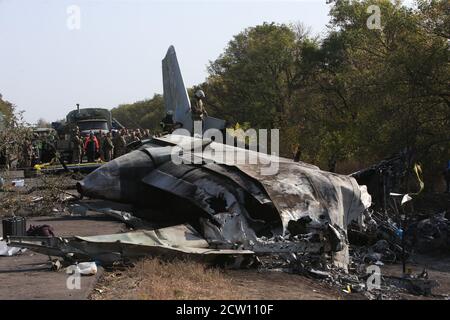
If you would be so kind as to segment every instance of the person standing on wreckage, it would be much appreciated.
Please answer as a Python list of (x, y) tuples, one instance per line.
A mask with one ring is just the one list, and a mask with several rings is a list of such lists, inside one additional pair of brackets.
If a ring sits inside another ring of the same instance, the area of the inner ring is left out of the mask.
[(201, 121), (202, 123), (202, 132), (203, 130), (203, 121), (204, 117), (207, 117), (208, 115), (204, 106), (203, 100), (206, 98), (205, 93), (201, 90), (197, 90), (194, 95), (194, 99), (191, 100), (191, 108), (192, 118), (193, 122), (197, 121)]
[(161, 120), (160, 125), (162, 129), (163, 133), (161, 134), (170, 134), (175, 130), (182, 127), (182, 124), (178, 122), (174, 122), (173, 117), (173, 112), (172, 110), (168, 110), (165, 117)]

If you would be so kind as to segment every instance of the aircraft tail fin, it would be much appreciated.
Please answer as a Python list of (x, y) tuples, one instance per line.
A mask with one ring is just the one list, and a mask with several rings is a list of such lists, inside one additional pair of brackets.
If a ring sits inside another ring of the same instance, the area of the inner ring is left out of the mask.
[(170, 46), (162, 62), (163, 81), (164, 99), (165, 107), (166, 111), (172, 111), (174, 121), (177, 122), (182, 123), (184, 128), (192, 132), (192, 128), (191, 107), (189, 98), (183, 79), (178, 62), (174, 46)]
[[(162, 62), (164, 101), (166, 112), (172, 111), (174, 121), (182, 124), (184, 129), (188, 130), (192, 135), (193, 129), (193, 122), (191, 112), (191, 106), (189, 97), (186, 89), (178, 62), (174, 46), (170, 46)], [(203, 130), (212, 129), (212, 128), (221, 130), (225, 130), (225, 120), (214, 118), (209, 116), (204, 119)]]

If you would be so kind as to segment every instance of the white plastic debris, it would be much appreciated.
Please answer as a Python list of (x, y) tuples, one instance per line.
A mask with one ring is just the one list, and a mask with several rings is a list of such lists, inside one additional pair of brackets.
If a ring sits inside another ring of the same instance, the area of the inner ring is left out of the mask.
[(402, 206), (405, 202), (406, 203), (412, 200), (412, 197), (408, 194), (392, 193), (390, 193), (390, 196), (395, 197), (402, 197), (401, 204)]
[(68, 267), (67, 268), (68, 271), (83, 275), (89, 276), (90, 275), (95, 275), (97, 272), (97, 266), (95, 262), (84, 262), (73, 265), (72, 265)]
[(0, 240), (0, 256), (12, 256), (20, 254), (26, 251), (26, 249), (25, 248), (11, 247), (7, 245), (6, 241)]
[(411, 201), (412, 199), (412, 198), (409, 194), (405, 194), (402, 199), (401, 204), (402, 205), (407, 202)]
[(12, 185), (16, 187), (24, 187), (25, 185), (25, 181), (22, 179), (18, 179), (20, 180), (12, 180)]

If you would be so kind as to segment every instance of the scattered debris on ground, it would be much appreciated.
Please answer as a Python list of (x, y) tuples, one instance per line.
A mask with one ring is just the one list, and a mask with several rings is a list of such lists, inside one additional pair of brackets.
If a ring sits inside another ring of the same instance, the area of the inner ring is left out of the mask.
[(0, 200), (3, 204), (0, 208), (0, 217), (5, 216), (34, 216), (45, 215), (49, 212), (63, 212), (66, 208), (68, 203), (77, 199), (77, 194), (75, 190), (76, 181), (71, 176), (61, 175), (48, 175), (42, 174), (34, 178), (21, 179), (23, 186), (18, 187), (13, 185), (13, 181), (18, 179), (8, 177), (8, 174), (2, 174), (5, 178), (5, 182), (0, 194)]
[[(0, 196), (3, 203), (0, 214), (4, 216), (27, 216), (52, 213), (83, 217), (91, 210), (122, 221), (130, 228), (127, 232), (87, 236), (71, 235), (64, 237), (56, 236), (51, 225), (32, 225), (25, 236), (9, 234), (7, 247), (26, 248), (38, 253), (59, 258), (51, 263), (53, 270), (67, 269), (86, 275), (97, 275), (97, 266), (112, 269), (125, 268), (139, 284), (137, 294), (144, 298), (210, 298), (212, 288), (223, 291), (222, 298), (237, 297), (223, 273), (216, 268), (281, 271), (317, 281), (344, 294), (355, 294), (368, 299), (400, 299), (405, 293), (438, 298), (433, 291), (438, 285), (425, 268), (419, 273), (408, 272), (406, 266), (415, 253), (449, 253), (450, 235), (449, 211), (416, 211), (409, 202), (423, 190), (419, 164), (414, 167), (421, 189), (415, 194), (397, 192), (409, 169), (405, 162), (409, 155), (403, 153), (369, 168), (350, 175), (342, 175), (321, 170), (316, 166), (198, 137), (191, 135), (169, 134), (135, 143), (134, 150), (104, 164), (96, 164), (96, 169), (77, 181), (63, 163), (50, 174), (42, 172), (34, 178), (13, 177), (5, 179)], [(183, 83), (174, 48), (170, 47), (163, 61), (164, 97), (167, 109), (185, 115), (180, 120), (186, 129), (192, 121), (187, 93)], [(402, 264), (402, 276), (382, 274), (381, 266)], [(84, 199), (109, 200), (109, 206), (95, 208)], [(253, 159), (243, 163), (226, 161), (230, 154), (237, 159)], [(126, 267), (144, 257), (153, 259), (138, 262), (132, 270)], [(130, 205), (128, 211), (121, 208), (122, 204)], [(184, 277), (176, 277), (176, 273), (183, 273)], [(216, 123), (225, 122), (211, 117)], [(99, 295), (106, 289), (98, 289)]]
[[(347, 299), (353, 297), (359, 299), (402, 299), (417, 296), (439, 299), (446, 299), (445, 295), (437, 295), (432, 292), (439, 287), (439, 282), (428, 275), (427, 269), (423, 269), (415, 274), (411, 273), (404, 275), (390, 275), (381, 273), (379, 287), (368, 288), (368, 280), (372, 273), (368, 272), (370, 266), (383, 267), (389, 265), (400, 265), (405, 252), (408, 264), (412, 255), (426, 251), (444, 254), (448, 246), (449, 225), (445, 212), (430, 215), (414, 214), (409, 217), (409, 226), (404, 232), (407, 250), (403, 252), (401, 239), (398, 232), (399, 226), (393, 214), (383, 213), (379, 211), (368, 210), (363, 213), (362, 227), (358, 224), (351, 224), (349, 228), (349, 264), (347, 270), (335, 266), (330, 252), (315, 253), (292, 250), (292, 243), (309, 236), (300, 232), (295, 235), (289, 233), (284, 236), (260, 237), (259, 241), (270, 247), (278, 249), (284, 247), (289, 250), (267, 253), (268, 252), (251, 253), (255, 258), (246, 260), (239, 259), (219, 264), (227, 268), (245, 268), (252, 272), (281, 272), (298, 276), (292, 279), (309, 279), (334, 292), (333, 299)], [(131, 232), (136, 234), (152, 227), (143, 219), (139, 218), (120, 208), (116, 210), (103, 206), (97, 207), (89, 200), (80, 200), (76, 197), (66, 204), (64, 215), (84, 217), (88, 211), (97, 211), (120, 220), (136, 231)], [(130, 259), (118, 259), (110, 254), (101, 256), (100, 263), (111, 271), (106, 274), (106, 278), (120, 270), (128, 270), (132, 279), (137, 274), (129, 267)], [(39, 236), (52, 243), (59, 241), (51, 225), (45, 224), (30, 225), (27, 231), (30, 236)], [(99, 258), (99, 255), (67, 260), (55, 259), (52, 266), (55, 270), (67, 270), (70, 265), (69, 260), (79, 265)], [(127, 232), (107, 242), (115, 244), (120, 237), (120, 248), (113, 249), (109, 244), (103, 252), (124, 252)], [(71, 238), (76, 242), (85, 244), (76, 248), (85, 250), (86, 240), (99, 244), (106, 238), (98, 237)], [(166, 264), (181, 262), (173, 262), (177, 255), (162, 255), (153, 249), (150, 255), (163, 257)], [(191, 297), (191, 293), (164, 293), (174, 299)], [(95, 299), (108, 298), (107, 289), (97, 289)], [(158, 298), (150, 291), (145, 294), (137, 293), (132, 298)], [(158, 242), (168, 237), (160, 234), (161, 228), (152, 237)], [(188, 255), (185, 263), (198, 263)], [(234, 271), (212, 268), (224, 274)], [(204, 268), (210, 269), (207, 264), (200, 263)], [(231, 294), (228, 298), (241, 298)], [(135, 254), (135, 259), (143, 254)], [(122, 281), (135, 281), (128, 278)], [(301, 226), (295, 226), (301, 230)]]

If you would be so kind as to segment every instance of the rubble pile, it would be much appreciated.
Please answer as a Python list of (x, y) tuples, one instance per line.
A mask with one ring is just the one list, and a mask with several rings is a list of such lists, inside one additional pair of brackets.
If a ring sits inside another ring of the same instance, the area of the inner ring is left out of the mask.
[[(400, 264), (403, 260), (403, 254), (406, 261), (411, 262), (408, 258), (413, 252), (426, 253), (448, 253), (449, 244), (450, 224), (444, 213), (440, 213), (429, 216), (421, 215), (415, 215), (410, 220), (404, 233), (405, 240), (402, 244), (403, 233), (399, 226), (388, 213), (378, 212), (368, 210), (363, 214), (363, 224), (352, 224), (349, 229), (350, 249), (350, 263), (347, 271), (330, 263), (330, 257), (326, 254), (304, 253), (306, 254), (294, 253), (276, 254), (258, 257), (260, 268), (265, 270), (284, 271), (302, 275), (338, 288), (347, 293), (358, 293), (369, 299), (399, 299), (405, 293), (426, 296), (433, 296), (432, 289), (439, 286), (438, 282), (429, 278), (428, 273), (425, 269), (419, 274), (408, 273), (401, 276), (396, 276), (379, 274), (380, 281), (378, 286), (373, 285), (373, 270), (371, 266), (381, 267), (386, 264)], [(294, 240), (294, 237), (287, 236), (283, 238), (267, 239), (267, 241), (280, 242), (288, 242)], [(405, 251), (401, 245), (405, 246)]]
[(441, 213), (435, 214), (428, 218), (413, 222), (409, 227), (405, 233), (405, 239), (410, 247), (415, 249), (419, 253), (450, 253), (450, 222), (446, 216), (446, 212)]
[[(344, 292), (350, 294), (355, 293), (363, 295), (367, 299), (389, 300), (401, 298), (402, 294), (407, 293), (415, 295), (432, 296), (432, 289), (438, 286), (437, 281), (428, 278), (428, 274), (425, 269), (419, 274), (415, 275), (411, 274), (400, 277), (384, 275), (381, 273), (377, 273), (376, 269), (370, 268), (374, 265), (370, 263), (362, 263), (356, 260), (354, 255), (351, 256), (351, 263), (348, 272), (329, 263), (329, 259), (324, 256), (313, 255), (297, 256), (291, 255), (292, 260), (285, 259), (286, 265), (282, 268), (278, 267), (282, 270), (312, 278), (327, 284), (332, 287), (340, 288)], [(378, 242), (377, 247), (386, 251), (385, 242)], [(377, 281), (374, 276), (379, 276), (379, 284)], [(381, 259), (376, 261), (380, 262)]]

